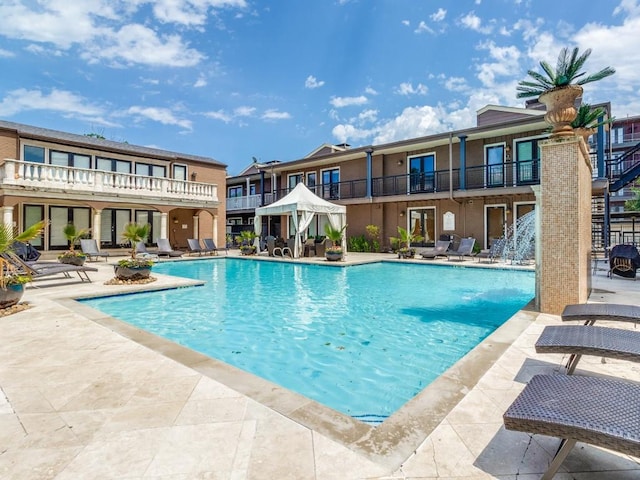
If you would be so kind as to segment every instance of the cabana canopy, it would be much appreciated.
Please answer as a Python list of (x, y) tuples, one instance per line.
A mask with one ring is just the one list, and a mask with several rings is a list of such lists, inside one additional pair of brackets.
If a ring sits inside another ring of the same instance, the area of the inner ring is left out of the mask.
[[(299, 183), (291, 192), (281, 199), (269, 205), (257, 208), (255, 212), (254, 227), (256, 234), (260, 237), (262, 226), (262, 216), (286, 215), (292, 217), (295, 230), (295, 242), (294, 257), (299, 257), (302, 243), (301, 239), (315, 215), (326, 215), (330, 224), (333, 228), (340, 229), (346, 225), (346, 207), (331, 203), (319, 197), (309, 190), (303, 183)], [(346, 230), (343, 235), (342, 246), (346, 253)]]

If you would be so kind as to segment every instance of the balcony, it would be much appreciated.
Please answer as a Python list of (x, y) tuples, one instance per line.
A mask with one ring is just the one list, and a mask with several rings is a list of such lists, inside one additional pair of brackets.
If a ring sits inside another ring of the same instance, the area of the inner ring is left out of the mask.
[(88, 196), (129, 198), (129, 200), (170, 203), (194, 204), (194, 206), (214, 206), (218, 205), (217, 185), (195, 182), (123, 173), (26, 162), (18, 160), (6, 159), (0, 163), (0, 188), (13, 194), (26, 188), (49, 193), (64, 193), (69, 198), (82, 199)]
[[(376, 177), (371, 180), (371, 189), (373, 197), (408, 195), (443, 192), (449, 191), (450, 183), (454, 190), (460, 190), (460, 169), (451, 169), (423, 173), (412, 173), (400, 175), (381, 177)], [(531, 160), (495, 165), (484, 165), (465, 168), (465, 190), (517, 187), (540, 184), (539, 160)], [(366, 198), (367, 192), (367, 181), (365, 178), (309, 187), (315, 194), (329, 201)], [(260, 207), (261, 194), (248, 196), (227, 198), (227, 211), (250, 210)], [(264, 205), (268, 205), (288, 194), (291, 189), (283, 189), (266, 193)]]

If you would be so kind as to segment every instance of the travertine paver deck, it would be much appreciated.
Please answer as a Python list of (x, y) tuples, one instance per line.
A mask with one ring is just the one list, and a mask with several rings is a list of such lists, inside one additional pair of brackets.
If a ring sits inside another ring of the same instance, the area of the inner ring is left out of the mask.
[[(436, 423), (434, 431), (397, 462), (396, 457), (370, 455), (324, 434), (273, 409), (162, 354), (163, 344), (144, 346), (87, 317), (66, 298), (102, 292), (113, 293), (144, 287), (118, 287), (102, 285), (112, 274), (112, 267), (102, 262), (92, 284), (69, 284), (53, 279), (37, 281), (24, 296), (33, 308), (0, 319), (0, 479), (91, 479), (114, 478), (141, 479), (388, 479), (479, 479), (490, 478), (528, 480), (540, 477), (558, 445), (558, 439), (506, 431), (502, 426), (502, 413), (534, 373), (560, 370), (561, 356), (536, 354), (533, 345), (544, 325), (561, 323), (557, 316), (524, 314), (528, 326), (474, 385), (454, 396), (462, 400)], [(639, 460), (581, 444), (571, 454), (556, 478), (588, 480), (640, 478)], [(591, 301), (640, 303), (640, 283), (624, 279), (609, 279), (601, 271), (594, 278)], [(640, 366), (626, 362), (584, 357), (577, 373), (588, 371), (640, 381)], [(174, 286), (177, 280), (159, 275), (153, 289)], [(350, 261), (380, 257), (350, 254)], [(631, 323), (618, 328), (635, 328)], [(425, 410), (425, 418), (435, 414)]]

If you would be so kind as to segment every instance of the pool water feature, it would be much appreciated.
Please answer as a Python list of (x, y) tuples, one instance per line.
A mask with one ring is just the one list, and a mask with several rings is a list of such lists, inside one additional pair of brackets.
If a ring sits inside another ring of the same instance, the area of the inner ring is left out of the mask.
[(381, 422), (423, 389), (531, 300), (534, 295), (534, 273), (520, 271), (390, 263), (380, 263), (340, 268), (279, 262), (263, 262), (234, 259), (158, 263), (153, 270), (159, 273), (204, 280), (205, 286), (82, 300), (88, 305), (123, 321), (259, 376), (360, 420), (373, 424)]

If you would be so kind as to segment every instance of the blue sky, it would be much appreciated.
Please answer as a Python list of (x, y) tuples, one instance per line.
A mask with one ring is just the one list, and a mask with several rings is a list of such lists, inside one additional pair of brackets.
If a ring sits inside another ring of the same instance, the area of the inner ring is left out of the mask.
[(640, 49), (637, 44), (640, 27), (640, 0), (585, 1), (581, 0), (431, 0), (80, 0), (4, 0), (0, 1), (0, 119), (76, 133), (99, 133), (112, 140), (211, 157), (229, 165), (229, 174), (236, 175), (256, 157), (263, 162), (274, 160), (288, 161), (302, 158), (323, 143), (347, 143), (358, 147), (475, 126), (475, 112), (487, 104), (524, 106), (515, 95), (517, 82), (542, 59), (554, 63), (562, 46), (594, 50), (585, 68), (590, 74), (608, 65), (618, 70), (613, 77), (585, 86), (585, 101), (592, 103), (611, 101), (614, 116), (640, 115)]

